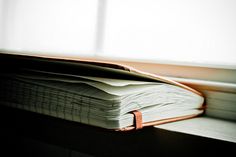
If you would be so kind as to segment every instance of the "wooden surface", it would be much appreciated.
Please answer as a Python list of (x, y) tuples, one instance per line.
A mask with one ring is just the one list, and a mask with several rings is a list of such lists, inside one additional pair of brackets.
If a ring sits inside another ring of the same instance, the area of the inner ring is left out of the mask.
[(30, 112), (1, 106), (0, 110), (1, 128), (1, 144), (3, 145), (2, 150), (6, 152), (9, 156), (15, 153), (18, 155), (29, 156), (108, 156), (126, 156), (130, 155), (135, 156), (160, 156), (179, 155), (183, 156), (208, 154), (211, 155), (220, 153), (227, 154), (236, 152), (236, 145), (233, 143), (227, 142), (196, 136), (162, 130), (152, 127), (148, 127), (137, 131), (125, 132), (116, 132), (89, 126), (73, 122), (55, 118)]

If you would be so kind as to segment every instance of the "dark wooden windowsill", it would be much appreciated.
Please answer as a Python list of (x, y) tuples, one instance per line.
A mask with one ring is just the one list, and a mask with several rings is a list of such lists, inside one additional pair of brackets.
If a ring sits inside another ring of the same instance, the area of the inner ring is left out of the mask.
[[(220, 153), (235, 153), (235, 143), (228, 142), (207, 138), (164, 130), (153, 127), (148, 127), (137, 131), (125, 132), (116, 132), (89, 126), (77, 123), (25, 111), (4, 107), (1, 106), (0, 110), (1, 120), (1, 141), (4, 146), (3, 149), (9, 153), (15, 153), (25, 155), (24, 153), (29, 151), (33, 145), (24, 141), (23, 139), (30, 139), (44, 143), (58, 146), (67, 150), (71, 150), (95, 156), (126, 156), (130, 155), (134, 156), (169, 155), (176, 155), (176, 153), (180, 155), (197, 155), (208, 154), (210, 155)], [(34, 147), (34, 151), (38, 150)]]
[(2, 150), (13, 153), (15, 152), (24, 154), (25, 151), (29, 150), (32, 146), (30, 143), (24, 142), (27, 138), (63, 148), (67, 150), (71, 150), (95, 156), (122, 156), (135, 155), (148, 156), (156, 154), (163, 155), (174, 155), (177, 153), (180, 155), (188, 155), (194, 153), (195, 155), (208, 154), (210, 155), (218, 153), (235, 153), (235, 143), (232, 143), (218, 140), (180, 133), (163, 130), (152, 127), (148, 127), (137, 131), (125, 132), (116, 132), (68, 121), (47, 116), (11, 108), (1, 107), (1, 136), (1, 142), (6, 147)]

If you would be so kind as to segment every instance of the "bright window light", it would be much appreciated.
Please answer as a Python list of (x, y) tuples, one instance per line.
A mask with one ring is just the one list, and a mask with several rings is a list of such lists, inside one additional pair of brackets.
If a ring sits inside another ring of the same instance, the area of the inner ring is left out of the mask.
[(236, 65), (236, 0), (124, 0), (109, 0), (107, 3), (103, 55), (116, 57), (140, 59), (163, 60), (197, 63), (220, 64), (231, 64)]
[(50, 52), (61, 53), (67, 55), (72, 53), (79, 55), (84, 53), (87, 54), (94, 53), (95, 37), (96, 33), (97, 11), (97, 0), (3, 0), (1, 4), (4, 11), (3, 14), (3, 26), (2, 47), (5, 49), (24, 51)]
[(3, 0), (0, 0), (0, 49), (4, 46), (2, 45), (3, 43), (3, 37), (2, 39), (3, 31), (3, 8), (2, 10), (3, 6)]
[(169, 63), (183, 62), (188, 64), (231, 65), (236, 66), (236, 0), (0, 0), (0, 49), (11, 50), (46, 53), (53, 53), (64, 55), (112, 57), (113, 58), (135, 59), (149, 61), (155, 61)]

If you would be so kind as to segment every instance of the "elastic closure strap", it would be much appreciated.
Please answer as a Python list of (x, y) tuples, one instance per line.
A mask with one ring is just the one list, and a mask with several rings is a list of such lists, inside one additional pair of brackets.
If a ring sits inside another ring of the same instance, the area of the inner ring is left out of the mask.
[(134, 116), (134, 125), (136, 130), (141, 129), (143, 127), (142, 124), (142, 113), (141, 112), (136, 110), (137, 111), (132, 111), (132, 113)]

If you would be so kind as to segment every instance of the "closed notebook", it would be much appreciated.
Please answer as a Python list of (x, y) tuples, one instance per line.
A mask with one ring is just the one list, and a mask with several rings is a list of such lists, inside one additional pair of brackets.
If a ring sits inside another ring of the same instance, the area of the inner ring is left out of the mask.
[(204, 109), (203, 105), (204, 99), (200, 93), (193, 89), (184, 85), (157, 75), (145, 73), (129, 67), (112, 63), (107, 63), (96, 61), (88, 61), (76, 59), (61, 59), (54, 57), (30, 56), (7, 54), (0, 54), (1, 75), (0, 80), (0, 99), (1, 105), (17, 108), (51, 116), (81, 123), (113, 130), (126, 130), (139, 129), (146, 126), (155, 125), (194, 117), (203, 113)]

